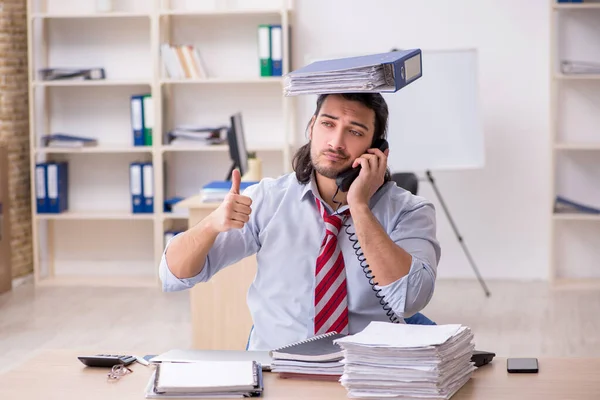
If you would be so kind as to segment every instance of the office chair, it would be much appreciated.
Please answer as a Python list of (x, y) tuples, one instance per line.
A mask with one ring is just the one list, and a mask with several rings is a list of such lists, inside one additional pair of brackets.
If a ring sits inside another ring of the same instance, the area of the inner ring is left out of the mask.
[(400, 187), (411, 192), (413, 195), (417, 195), (418, 189), (418, 179), (415, 173), (395, 173), (391, 175), (392, 180)]
[[(392, 180), (400, 187), (410, 192), (414, 195), (417, 195), (418, 189), (418, 178), (416, 174), (412, 173), (395, 173), (391, 175)], [(436, 325), (436, 323), (432, 321), (424, 315), (420, 313), (418, 313), (408, 318), (405, 318), (405, 322), (408, 324), (432, 325)]]

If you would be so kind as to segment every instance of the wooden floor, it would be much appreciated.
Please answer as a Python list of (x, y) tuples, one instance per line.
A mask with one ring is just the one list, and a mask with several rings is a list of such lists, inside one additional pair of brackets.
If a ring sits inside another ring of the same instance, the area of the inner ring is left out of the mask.
[[(37, 350), (51, 348), (84, 349), (101, 353), (114, 353), (122, 349), (158, 353), (174, 348), (189, 348), (191, 341), (190, 306), (187, 292), (163, 293), (157, 288), (112, 289), (108, 288), (46, 287), (34, 289), (31, 284), (25, 284), (0, 297), (0, 354), (4, 355), (0, 368), (1, 372), (29, 357)], [(560, 356), (600, 356), (600, 290), (553, 290), (543, 283), (487, 282), (492, 295), (487, 299), (477, 281), (438, 281), (434, 297), (424, 313), (438, 323), (460, 323), (470, 326), (474, 332), (477, 349), (496, 352), (499, 356)]]

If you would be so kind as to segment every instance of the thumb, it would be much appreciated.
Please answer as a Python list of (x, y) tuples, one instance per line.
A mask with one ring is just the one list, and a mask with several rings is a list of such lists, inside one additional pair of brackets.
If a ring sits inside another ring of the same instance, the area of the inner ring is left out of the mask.
[(240, 194), (240, 186), (241, 178), (239, 170), (235, 169), (234, 168), (232, 175), (232, 185), (231, 190), (230, 192), (234, 194)]

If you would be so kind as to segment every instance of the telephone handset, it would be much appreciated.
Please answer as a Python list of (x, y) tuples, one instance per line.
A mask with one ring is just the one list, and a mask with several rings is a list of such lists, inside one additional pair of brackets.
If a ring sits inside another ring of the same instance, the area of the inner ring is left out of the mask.
[[(361, 167), (360, 165), (356, 167), (348, 169), (348, 170), (341, 173), (336, 177), (336, 183), (340, 191), (344, 192), (348, 191), (352, 183), (358, 176), (360, 172)], [(373, 148), (377, 148), (384, 152), (389, 147), (388, 142), (384, 139), (377, 139), (374, 143)]]
[[(374, 281), (374, 276), (367, 263), (355, 233), (349, 232), (350, 224), (346, 222), (346, 218), (343, 218), (343, 225), (350, 241), (353, 243), (352, 247), (363, 271), (371, 287), (379, 301), (386, 315), (392, 323), (399, 323), (400, 321), (382, 294), (380, 294), (381, 289), (377, 288), (378, 283)], [(361, 167), (360, 165), (355, 168), (352, 168), (339, 174), (336, 179), (336, 183), (339, 191), (347, 192), (351, 184), (358, 176), (360, 172)], [(378, 139), (373, 143), (373, 148), (377, 148), (384, 152), (389, 146), (388, 142), (384, 139)], [(342, 205), (335, 200), (337, 190), (333, 197), (333, 202), (338, 204), (338, 208)]]

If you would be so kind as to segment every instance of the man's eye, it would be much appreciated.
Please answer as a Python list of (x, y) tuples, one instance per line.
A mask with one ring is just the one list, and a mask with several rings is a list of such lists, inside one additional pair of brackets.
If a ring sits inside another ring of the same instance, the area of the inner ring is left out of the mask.
[(349, 131), (354, 135), (358, 136), (362, 136), (362, 133), (358, 131), (353, 130)]
[(328, 127), (333, 125), (331, 123), (327, 121), (323, 121), (322, 124), (323, 125), (328, 126)]

